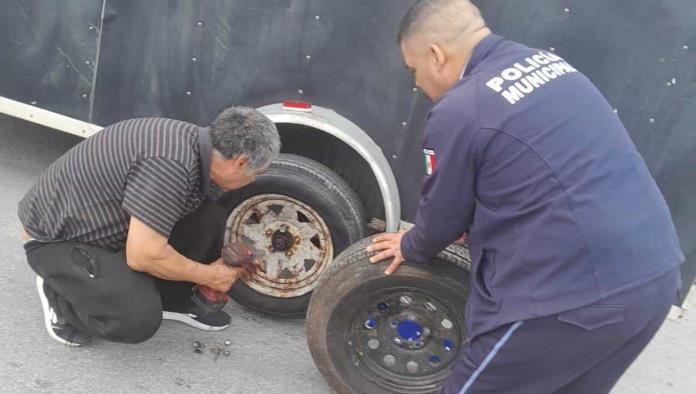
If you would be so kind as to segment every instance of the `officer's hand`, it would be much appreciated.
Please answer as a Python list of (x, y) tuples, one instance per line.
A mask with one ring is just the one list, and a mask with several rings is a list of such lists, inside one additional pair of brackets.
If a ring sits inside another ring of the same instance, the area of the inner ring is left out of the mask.
[(396, 233), (385, 233), (377, 236), (373, 239), (372, 244), (365, 249), (369, 252), (379, 252), (369, 259), (371, 263), (377, 263), (390, 258), (394, 258), (385, 271), (386, 276), (392, 274), (400, 265), (404, 260), (401, 251), (401, 241), (406, 231), (401, 231)]
[(211, 273), (209, 281), (205, 285), (215, 290), (222, 292), (227, 292), (239, 278), (246, 274), (246, 269), (241, 267), (231, 267), (225, 264), (221, 258), (208, 266)]

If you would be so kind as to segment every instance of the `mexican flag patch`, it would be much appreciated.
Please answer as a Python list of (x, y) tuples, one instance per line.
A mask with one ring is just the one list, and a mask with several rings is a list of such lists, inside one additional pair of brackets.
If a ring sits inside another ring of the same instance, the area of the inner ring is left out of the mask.
[(436, 158), (435, 153), (433, 150), (429, 149), (425, 149), (423, 150), (424, 154), (424, 159), (426, 174), (430, 175), (435, 171), (436, 167)]

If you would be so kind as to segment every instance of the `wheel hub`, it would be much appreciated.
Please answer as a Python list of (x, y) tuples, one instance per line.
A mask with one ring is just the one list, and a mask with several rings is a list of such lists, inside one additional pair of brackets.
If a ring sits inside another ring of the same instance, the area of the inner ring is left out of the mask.
[(274, 252), (285, 252), (289, 250), (294, 246), (295, 242), (295, 238), (292, 233), (288, 232), (286, 227), (281, 227), (272, 234), (271, 244)]
[(426, 343), (422, 340), (424, 328), (420, 324), (415, 321), (409, 320), (404, 320), (397, 323), (396, 331), (397, 331), (399, 342), (398, 344), (410, 349), (417, 349), (423, 347)]
[(397, 328), (398, 333), (400, 337), (404, 340), (409, 341), (415, 341), (421, 338), (422, 334), (423, 327), (415, 321), (406, 320), (398, 323)]

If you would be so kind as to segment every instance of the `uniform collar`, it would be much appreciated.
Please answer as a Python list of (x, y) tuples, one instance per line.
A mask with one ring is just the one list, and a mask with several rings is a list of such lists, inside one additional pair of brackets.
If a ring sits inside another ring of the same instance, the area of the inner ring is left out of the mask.
[(474, 49), (471, 57), (469, 61), (465, 67), (460, 77), (460, 80), (469, 75), (478, 65), (490, 52), (495, 45), (505, 39), (502, 37), (491, 33), (478, 43)]
[(211, 137), (209, 128), (205, 127), (206, 128), (199, 128), (198, 133), (199, 152), (201, 167), (201, 191), (208, 195), (211, 188), (210, 175), (210, 169), (213, 151)]

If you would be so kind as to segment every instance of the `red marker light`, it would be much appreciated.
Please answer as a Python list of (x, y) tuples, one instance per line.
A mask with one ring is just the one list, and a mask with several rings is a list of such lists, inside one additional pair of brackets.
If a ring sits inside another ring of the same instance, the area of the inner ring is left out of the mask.
[(311, 103), (297, 101), (287, 100), (282, 103), (282, 108), (285, 110), (305, 112), (310, 112), (312, 111), (312, 107)]

